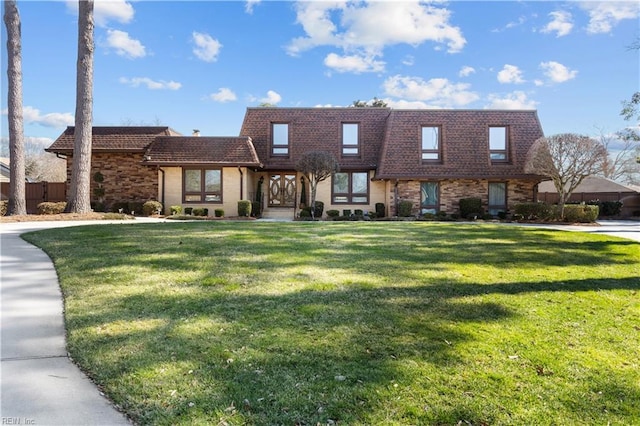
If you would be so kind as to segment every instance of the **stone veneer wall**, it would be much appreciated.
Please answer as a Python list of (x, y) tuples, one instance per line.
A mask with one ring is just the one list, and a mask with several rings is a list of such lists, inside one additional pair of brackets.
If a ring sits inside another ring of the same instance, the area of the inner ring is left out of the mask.
[[(93, 191), (98, 185), (94, 180), (94, 176), (98, 171), (105, 177), (101, 184), (104, 190), (103, 202), (107, 209), (115, 202), (129, 201), (138, 202), (144, 202), (150, 200), (156, 200), (158, 195), (158, 173), (156, 168), (142, 165), (142, 153), (93, 153), (91, 168), (91, 201), (98, 201)], [(70, 184), (73, 157), (67, 157), (67, 185)]]
[[(464, 198), (475, 197), (481, 199), (485, 210), (488, 204), (488, 185), (490, 181), (485, 179), (463, 179), (459, 180), (447, 180), (439, 181), (440, 187), (440, 211), (448, 213), (459, 213), (459, 199)], [(508, 209), (512, 210), (515, 204), (534, 201), (534, 193), (537, 182), (526, 180), (507, 180), (507, 199)], [(412, 214), (418, 214), (420, 202), (420, 181), (400, 181), (397, 188), (399, 201), (408, 200), (413, 202)], [(394, 186), (390, 184), (390, 200), (394, 200)], [(392, 205), (389, 214), (395, 215), (397, 207)]]

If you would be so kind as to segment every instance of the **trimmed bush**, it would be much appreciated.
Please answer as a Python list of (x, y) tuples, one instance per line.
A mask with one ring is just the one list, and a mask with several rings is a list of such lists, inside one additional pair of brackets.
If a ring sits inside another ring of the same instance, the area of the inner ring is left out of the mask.
[(172, 215), (180, 215), (182, 212), (182, 206), (178, 205), (174, 205), (170, 207), (171, 216)]
[(192, 212), (193, 216), (201, 216), (199, 217), (205, 216), (205, 209), (203, 208), (193, 208)]
[(594, 205), (579, 204), (581, 205), (565, 205), (564, 210), (564, 221), (572, 223), (576, 222), (583, 223), (590, 223), (595, 222), (598, 216), (599, 212), (599, 207)]
[(43, 215), (50, 215), (63, 213), (66, 206), (66, 202), (42, 202), (37, 205), (38, 214)]
[(90, 203), (91, 207), (94, 212), (106, 212), (106, 207), (104, 203), (94, 201)]
[(462, 218), (470, 218), (473, 216), (482, 217), (483, 213), (482, 204), (482, 200), (479, 198), (472, 197), (470, 198), (464, 198), (459, 200), (460, 214)]
[(399, 202), (398, 209), (398, 216), (401, 217), (411, 217), (412, 215), (413, 202), (408, 200), (404, 200)]
[(192, 207), (187, 207), (183, 210), (185, 211), (185, 215), (192, 215), (193, 209)]
[(4, 216), (7, 214), (8, 210), (8, 200), (3, 200), (1, 201), (0, 202), (0, 216)]
[(327, 210), (327, 216), (330, 218), (334, 218), (339, 216), (339, 211), (337, 210)]
[(224, 217), (224, 210), (222, 209), (215, 209), (214, 212), (215, 217), (221, 218), (219, 217)]
[(123, 212), (125, 213), (129, 213), (138, 214), (138, 215), (143, 214), (143, 204), (145, 203), (134, 201), (127, 203), (128, 211)]
[(616, 216), (620, 214), (623, 206), (623, 203), (619, 201), (603, 201), (598, 204), (600, 211), (601, 216)]
[(299, 214), (300, 218), (311, 218), (311, 208), (309, 207), (305, 207), (301, 209)]
[(115, 213), (119, 213), (120, 212), (129, 214), (131, 212), (127, 209), (129, 208), (129, 203), (127, 202), (114, 202), (111, 207), (111, 211)]
[(254, 217), (258, 217), (260, 215), (260, 211), (261, 203), (258, 201), (252, 201), (251, 211), (251, 215)]
[(315, 200), (314, 218), (321, 218), (323, 214), (324, 210), (324, 202)]
[(514, 206), (514, 212), (516, 216), (520, 216), (525, 220), (548, 220), (554, 218), (554, 210), (553, 206), (545, 203), (540, 202), (532, 203), (519, 203)]
[(362, 209), (355, 209), (354, 212), (355, 215), (358, 216), (364, 216), (364, 213)]
[(381, 218), (385, 217), (385, 207), (384, 203), (376, 203), (375, 205), (375, 209), (376, 217)]
[(343, 209), (342, 216), (348, 217), (351, 216), (351, 209)]
[(154, 200), (150, 200), (146, 202), (145, 202), (142, 207), (143, 214), (146, 216), (150, 216), (154, 214), (158, 214), (162, 212), (163, 207), (162, 203), (159, 202)]
[(251, 201), (247, 200), (239, 200), (237, 204), (238, 208), (238, 216), (243, 217), (249, 217), (251, 214), (252, 209), (252, 205)]

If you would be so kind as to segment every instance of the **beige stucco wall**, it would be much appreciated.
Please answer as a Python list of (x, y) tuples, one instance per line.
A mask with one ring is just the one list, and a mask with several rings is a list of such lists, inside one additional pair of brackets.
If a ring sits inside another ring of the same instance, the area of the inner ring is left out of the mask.
[[(183, 212), (185, 207), (200, 208), (209, 208), (209, 215), (213, 216), (215, 209), (223, 209), (226, 216), (237, 216), (238, 208), (237, 202), (242, 199), (248, 200), (254, 190), (253, 179), (253, 173), (245, 168), (222, 168), (222, 203), (184, 203), (182, 200), (182, 168), (178, 167), (163, 167), (165, 175), (164, 178), (165, 185), (164, 192), (164, 200), (165, 214), (170, 214), (170, 207), (174, 205), (179, 205), (183, 207)], [(158, 180), (160, 183), (159, 188), (158, 199), (162, 200), (163, 192), (162, 184), (163, 180), (162, 172), (159, 171)]]

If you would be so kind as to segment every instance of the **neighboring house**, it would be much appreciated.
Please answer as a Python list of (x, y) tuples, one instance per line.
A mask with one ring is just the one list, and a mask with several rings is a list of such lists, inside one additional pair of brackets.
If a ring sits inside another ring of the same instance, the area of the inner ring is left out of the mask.
[[(100, 185), (104, 191), (103, 202), (108, 205), (120, 201), (144, 201), (155, 198), (164, 203), (166, 213), (171, 206), (222, 208), (228, 216), (237, 214), (237, 201), (244, 199), (254, 200), (259, 192), (265, 217), (282, 214), (292, 217), (300, 206), (301, 187), (308, 184), (295, 169), (296, 162), (307, 152), (317, 150), (331, 152), (340, 163), (340, 171), (319, 186), (317, 199), (324, 202), (325, 209), (374, 211), (376, 203), (384, 203), (387, 215), (395, 215), (399, 201), (408, 200), (413, 203), (413, 213), (437, 212), (456, 213), (460, 198), (481, 197), (485, 208), (492, 213), (510, 210), (515, 203), (535, 201), (535, 189), (542, 177), (524, 173), (525, 156), (534, 141), (544, 135), (535, 111), (459, 110), (395, 110), (387, 108), (294, 108), (260, 107), (247, 109), (239, 137), (180, 136), (168, 127), (93, 127), (92, 175), (99, 171), (104, 178)], [(68, 156), (68, 176), (72, 162), (74, 129), (70, 126), (46, 151)]]
[(6, 183), (10, 182), (10, 159), (8, 158), (0, 158), (0, 183)]
[[(620, 216), (625, 217), (638, 216), (640, 211), (640, 186), (621, 184), (612, 180), (602, 177), (592, 176), (584, 179), (572, 193), (569, 202), (577, 203), (580, 202), (587, 202), (595, 200), (604, 201), (619, 201), (623, 203), (622, 210)], [(543, 181), (538, 186), (538, 191), (537, 200), (550, 203), (557, 203), (559, 196), (552, 181)]]

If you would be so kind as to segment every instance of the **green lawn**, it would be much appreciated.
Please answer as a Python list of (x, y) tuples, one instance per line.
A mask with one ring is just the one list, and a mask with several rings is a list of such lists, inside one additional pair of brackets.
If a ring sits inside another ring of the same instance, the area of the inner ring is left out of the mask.
[(272, 223), (218, 222), (101, 225), (49, 230), (26, 235), (25, 239), (44, 248), (54, 259), (65, 297), (69, 353), (137, 424), (362, 425), (513, 425), (640, 424), (640, 244), (612, 237), (499, 225), (411, 222)]

